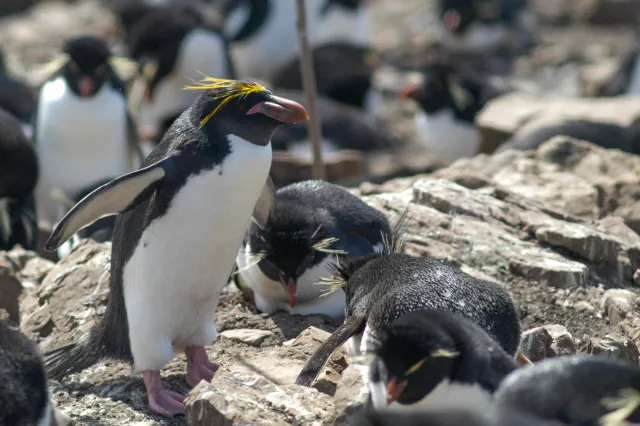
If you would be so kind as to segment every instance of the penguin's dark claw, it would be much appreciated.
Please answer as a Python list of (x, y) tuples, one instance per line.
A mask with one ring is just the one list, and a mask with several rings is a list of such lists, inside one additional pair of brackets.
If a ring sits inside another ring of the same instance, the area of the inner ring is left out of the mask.
[(219, 367), (219, 365), (210, 361), (209, 360), (204, 347), (200, 346), (190, 346), (185, 349), (185, 353), (187, 360), (187, 373), (186, 378), (187, 382), (191, 387), (195, 387), (200, 381), (205, 380), (207, 383), (211, 381)]
[(148, 395), (149, 407), (155, 412), (167, 417), (172, 417), (176, 415), (184, 414), (185, 410), (184, 400), (185, 396), (164, 388), (162, 384), (161, 376), (159, 371), (150, 371), (148, 370), (143, 372), (143, 376)]

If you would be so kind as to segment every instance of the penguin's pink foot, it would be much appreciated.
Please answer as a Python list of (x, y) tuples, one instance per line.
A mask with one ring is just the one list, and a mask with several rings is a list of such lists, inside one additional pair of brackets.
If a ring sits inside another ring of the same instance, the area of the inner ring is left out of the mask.
[(169, 417), (178, 414), (184, 414), (185, 410), (184, 402), (185, 396), (169, 390), (165, 389), (159, 371), (146, 370), (142, 372), (147, 392), (150, 408), (154, 411), (162, 415)]
[(189, 346), (185, 348), (185, 353), (187, 361), (187, 372), (186, 379), (188, 384), (192, 387), (194, 387), (202, 380), (209, 382), (211, 381), (219, 367), (218, 364), (210, 362), (203, 346)]

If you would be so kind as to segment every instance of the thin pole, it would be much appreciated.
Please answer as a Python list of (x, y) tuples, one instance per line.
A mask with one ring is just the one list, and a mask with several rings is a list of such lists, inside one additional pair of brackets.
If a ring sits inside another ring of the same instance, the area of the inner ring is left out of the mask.
[(326, 171), (323, 162), (321, 140), (322, 142), (321, 124), (318, 116), (316, 112), (316, 105), (315, 101), (317, 95), (315, 74), (308, 43), (306, 20), (306, 13), (304, 0), (297, 0), (297, 27), (300, 46), (300, 64), (304, 88), (308, 98), (309, 126), (309, 134), (312, 146), (313, 154), (313, 160), (312, 175), (314, 179), (326, 180)]

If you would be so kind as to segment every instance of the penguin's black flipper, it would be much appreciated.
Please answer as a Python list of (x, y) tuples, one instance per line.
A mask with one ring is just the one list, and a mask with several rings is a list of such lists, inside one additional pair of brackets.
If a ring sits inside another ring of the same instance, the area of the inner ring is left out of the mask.
[(362, 329), (366, 319), (364, 316), (351, 316), (321, 345), (307, 362), (297, 377), (295, 384), (302, 386), (310, 387), (312, 383), (320, 372), (333, 352), (355, 334)]
[(261, 228), (264, 229), (265, 225), (275, 209), (276, 203), (276, 193), (275, 186), (270, 176), (268, 176), (264, 186), (254, 208), (252, 216), (253, 221)]
[(129, 210), (148, 198), (170, 173), (172, 166), (172, 158), (166, 158), (151, 165), (117, 178), (93, 191), (71, 209), (56, 226), (45, 245), (45, 250), (50, 251), (55, 250), (78, 231), (103, 217), (125, 212)]

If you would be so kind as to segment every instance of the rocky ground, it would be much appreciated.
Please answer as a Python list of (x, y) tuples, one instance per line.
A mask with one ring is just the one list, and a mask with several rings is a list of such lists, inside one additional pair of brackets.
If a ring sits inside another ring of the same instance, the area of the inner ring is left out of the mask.
[[(532, 360), (572, 353), (602, 353), (638, 364), (640, 337), (640, 288), (640, 158), (565, 139), (554, 139), (534, 152), (483, 155), (453, 163), (429, 174), (359, 185), (353, 191), (395, 221), (407, 208), (413, 220), (409, 230), (407, 249), (412, 254), (452, 260), (470, 273), (504, 284), (515, 298), (524, 331), (523, 349)], [(187, 417), (168, 420), (153, 414), (147, 407), (143, 382), (127, 364), (107, 361), (51, 385), (54, 401), (80, 425), (222, 425), (269, 424), (320, 425), (338, 423), (361, 396), (358, 376), (345, 353), (336, 353), (312, 390), (292, 384), (304, 362), (338, 324), (322, 316), (260, 315), (232, 283), (225, 288), (215, 317), (220, 339), (207, 350), (222, 366), (213, 381), (190, 392)], [(58, 265), (19, 249), (0, 254), (0, 311), (45, 349), (80, 338), (103, 313), (108, 293), (110, 245), (86, 241)], [(628, 46), (630, 29), (623, 26), (595, 27), (584, 24), (567, 27), (543, 27), (541, 47), (518, 62), (514, 76), (540, 93), (576, 96), (584, 92)], [(9, 68), (36, 86), (41, 80), (40, 65), (50, 59), (66, 37), (87, 32), (110, 37), (116, 50), (121, 49), (114, 19), (98, 1), (90, 0), (69, 3), (46, 1), (22, 14), (0, 19), (0, 44), (8, 53)], [(418, 54), (429, 41), (427, 18), (431, 3), (420, 0), (376, 1), (376, 45), (390, 61)], [(414, 107), (387, 97), (387, 123), (405, 139), (415, 137), (410, 119)], [(171, 388), (187, 393), (184, 356), (178, 356), (163, 372)], [(380, 84), (393, 89), (403, 80), (393, 70), (382, 70)], [(562, 22), (568, 12), (560, 7), (545, 11), (548, 22)], [(442, 165), (436, 159), (424, 154), (415, 169), (436, 169)]]

